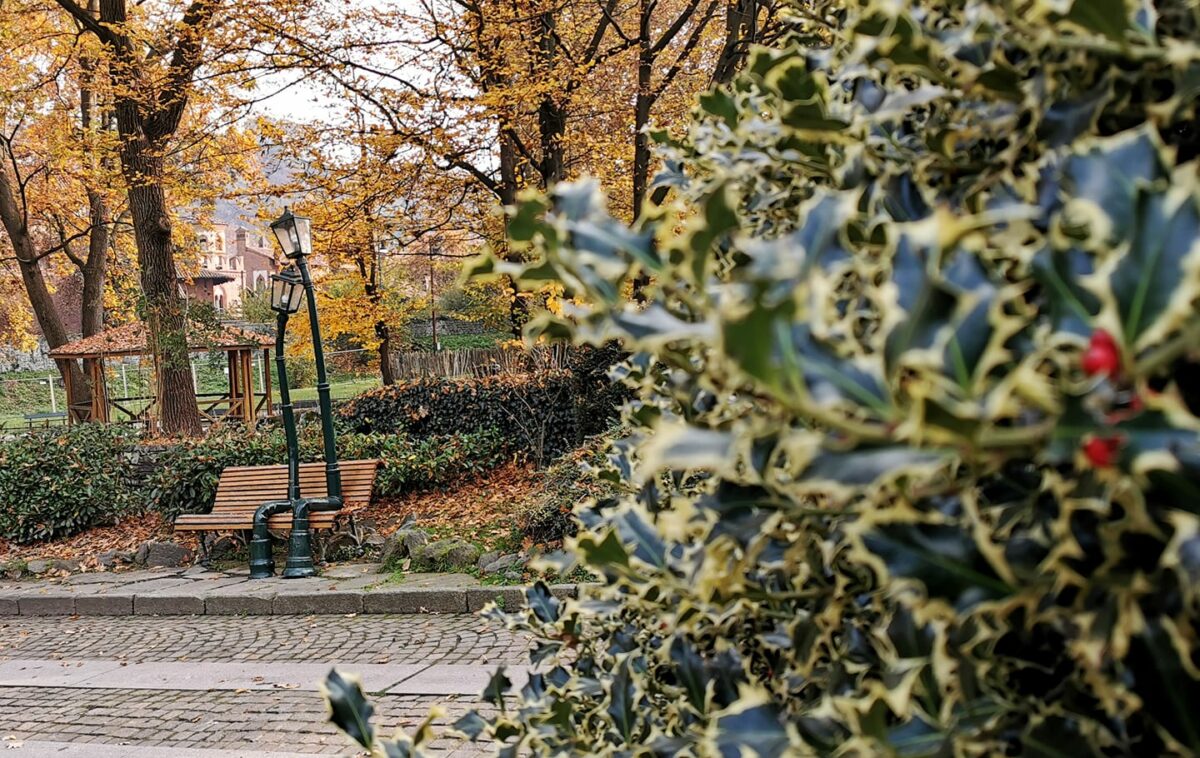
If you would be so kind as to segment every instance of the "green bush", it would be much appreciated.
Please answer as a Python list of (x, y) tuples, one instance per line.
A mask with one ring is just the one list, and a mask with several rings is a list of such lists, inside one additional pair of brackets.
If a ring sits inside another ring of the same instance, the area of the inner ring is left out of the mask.
[(399, 383), (367, 392), (344, 403), (338, 410), (342, 423), (355, 432), (405, 433), (420, 438), (462, 431), (499, 429), (508, 437), (513, 450), (541, 462), (570, 450), (579, 442), (571, 373), (563, 371), (546, 371), (532, 374), (506, 374), (474, 379), (429, 378)]
[[(502, 461), (507, 452), (505, 440), (493, 430), (441, 435), (420, 439), (401, 434), (357, 434), (339, 430), (336, 434), (339, 459), (346, 460), (379, 458), (382, 462), (376, 484), (376, 494), (384, 496), (448, 485), (468, 475), (482, 473)], [(219, 430), (200, 440), (182, 443), (161, 456), (149, 481), (146, 496), (148, 507), (170, 518), (186, 513), (205, 513), (212, 508), (221, 472), (228, 466), (280, 465), (287, 461), (286, 442), (281, 427), (273, 426), (254, 433), (238, 428)], [(315, 420), (299, 425), (300, 458), (303, 463), (324, 460), (319, 422)]]
[(95, 525), (111, 521), (131, 507), (134, 471), (129, 455), (132, 450), (131, 435), (123, 429), (95, 424), (86, 424), (53, 431), (33, 432), (0, 443), (0, 536), (18, 544), (69, 536)]
[[(1200, 755), (1193, 705), (1200, 700), (1200, 395), (1200, 192), (1197, 162), (1198, 13), (1191, 0), (913, 0), (806, 3), (779, 49), (756, 51), (732, 88), (706, 94), (686, 140), (666, 143), (667, 183), (680, 188), (686, 217), (669, 208), (632, 231), (606, 216), (594, 184), (570, 185), (519, 209), (508, 226), (516, 244), (540, 253), (527, 269), (491, 258), (479, 267), (539, 285), (552, 273), (590, 307), (571, 322), (544, 318), (533, 330), (595, 343), (617, 336), (634, 352), (627, 378), (640, 389), (628, 419), (636, 427), (613, 468), (632, 492), (598, 513), (585, 511), (573, 552), (604, 581), (580, 600), (559, 600), (538, 584), (522, 614), (489, 613), (538, 638), (532, 658), (544, 666), (509, 704), (502, 672), (484, 692), (497, 711), (461, 718), (457, 730), (503, 744), (502, 753), (640, 755), (1131, 756)], [(336, 721), (364, 713), (356, 688), (329, 687)], [(624, 302), (619, 293), (642, 271), (653, 277), (643, 305)], [(430, 730), (384, 747), (393, 754), (418, 753)]]
[(574, 514), (577, 507), (614, 495), (617, 490), (612, 483), (601, 478), (596, 474), (603, 469), (610, 440), (604, 437), (595, 437), (577, 450), (556, 460), (541, 474), (537, 494), (518, 515), (518, 525), (522, 535), (536, 544), (554, 544), (576, 533), (579, 521)]
[(580, 435), (585, 438), (605, 433), (618, 423), (622, 406), (633, 399), (633, 393), (628, 386), (612, 377), (613, 372), (620, 369), (629, 356), (616, 342), (609, 342), (599, 346), (583, 345), (575, 347), (568, 355), (567, 370), (571, 372)]
[(380, 458), (382, 463), (376, 482), (377, 495), (394, 496), (408, 492), (442, 487), (469, 476), (483, 474), (503, 461), (508, 453), (504, 437), (494, 429), (420, 438), (399, 434), (345, 435), (344, 448), (348, 458)]

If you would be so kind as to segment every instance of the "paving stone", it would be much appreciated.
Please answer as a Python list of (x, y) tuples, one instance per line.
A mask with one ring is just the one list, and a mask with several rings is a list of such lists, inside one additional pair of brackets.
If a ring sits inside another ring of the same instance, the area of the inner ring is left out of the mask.
[(72, 575), (64, 580), (66, 584), (71, 585), (98, 584), (117, 584), (122, 581), (117, 575), (105, 572), (94, 572), (92, 573), (84, 573)]
[(407, 589), (455, 589), (481, 586), (477, 578), (468, 574), (460, 573), (409, 573), (402, 576), (401, 580), (393, 585)]
[(252, 594), (244, 592), (240, 593), (220, 593), (204, 594), (205, 613), (211, 615), (271, 615), (273, 608), (274, 594)]
[(329, 568), (322, 571), (322, 577), (334, 579), (347, 579), (376, 573), (380, 565), (371, 563), (366, 563), (362, 564), (348, 564)]
[(134, 614), (139, 615), (199, 615), (205, 613), (205, 599), (199, 595), (179, 594), (137, 594), (134, 600)]
[(398, 589), (382, 588), (363, 595), (363, 612), (368, 613), (462, 613), (467, 611), (466, 589), (454, 590)]
[(17, 597), (20, 615), (36, 616), (41, 615), (71, 615), (75, 613), (75, 597), (66, 594), (50, 595), (31, 594)]
[(4, 597), (0, 596), (0, 615), (15, 615), (19, 614), (19, 607), (17, 599), (15, 596), (10, 596)]
[(490, 602), (496, 601), (504, 610), (512, 611), (525, 606), (524, 587), (483, 587), (481, 588), (471, 588), (466, 590), (467, 611), (477, 612)]
[(554, 584), (549, 586), (552, 595), (560, 599), (574, 598), (579, 596), (579, 586), (575, 584)]
[(81, 615), (101, 616), (106, 615), (129, 615), (133, 613), (133, 606), (134, 596), (130, 594), (96, 594), (75, 597), (75, 612)]
[(364, 608), (363, 593), (349, 592), (325, 591), (327, 592), (310, 592), (280, 593), (275, 596), (272, 606), (272, 612), (277, 615), (335, 614), (362, 613)]

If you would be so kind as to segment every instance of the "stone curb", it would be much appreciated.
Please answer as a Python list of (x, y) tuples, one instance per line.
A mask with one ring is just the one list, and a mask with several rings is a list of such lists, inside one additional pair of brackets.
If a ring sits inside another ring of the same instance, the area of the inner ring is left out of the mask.
[[(380, 588), (369, 591), (306, 591), (263, 593), (243, 593), (223, 592), (188, 594), (181, 590), (158, 590), (154, 592), (104, 594), (53, 592), (22, 593), (0, 596), (0, 616), (29, 616), (214, 615), (279, 615), (370, 614), (475, 613), (494, 600), (507, 610), (515, 610), (524, 604), (525, 586), (496, 586), (448, 589)], [(556, 597), (571, 597), (577, 594), (577, 585), (552, 585), (551, 590)]]

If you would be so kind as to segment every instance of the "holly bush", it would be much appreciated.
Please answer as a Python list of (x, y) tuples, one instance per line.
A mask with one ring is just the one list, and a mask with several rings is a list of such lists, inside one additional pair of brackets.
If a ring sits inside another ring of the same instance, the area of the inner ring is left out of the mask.
[[(520, 205), (509, 224), (515, 246), (531, 249), (529, 265), (483, 260), (477, 271), (512, 275), (530, 289), (553, 280), (586, 306), (532, 323), (533, 334), (597, 344), (616, 338), (633, 354), (621, 370), (637, 394), (609, 471), (622, 494), (583, 506), (571, 556), (604, 579), (577, 600), (558, 600), (537, 584), (522, 612), (488, 614), (534, 635), (541, 670), (516, 694), (501, 670), (484, 693), (499, 712), (464, 716), (455, 730), (496, 744), (502, 754), (704, 755), (1195, 755), (1200, 749), (1193, 704), (1200, 701), (1200, 384), (1200, 194), (1197, 183), (1196, 95), (1200, 88), (1200, 12), (1192, 0), (816, 0), (793, 7), (791, 36), (774, 49), (757, 49), (733, 85), (705, 94), (686, 136), (657, 135), (678, 201), (630, 229), (607, 216), (595, 183), (571, 184)], [(329, 691), (337, 723), (362, 713), (356, 690)], [(430, 729), (375, 745), (393, 756), (420, 752)], [(622, 296), (642, 273), (653, 281), (636, 303)]]

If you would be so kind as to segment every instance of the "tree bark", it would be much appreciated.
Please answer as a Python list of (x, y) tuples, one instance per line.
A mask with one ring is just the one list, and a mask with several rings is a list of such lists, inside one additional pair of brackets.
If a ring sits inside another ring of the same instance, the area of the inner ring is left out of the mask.
[(384, 386), (393, 386), (396, 382), (395, 372), (391, 360), (391, 341), (390, 330), (386, 322), (380, 321), (374, 326), (379, 342), (378, 349), (380, 364), (381, 379)]
[(651, 41), (651, 18), (652, 4), (647, 0), (638, 0), (639, 17), (637, 87), (635, 105), (635, 133), (634, 160), (632, 182), (632, 211), (635, 222), (641, 215), (649, 177), (650, 155), (650, 146), (649, 137), (645, 130), (649, 122), (654, 96), (652, 90), (652, 79), (655, 56)]
[[(51, 351), (68, 343), (68, 336), (41, 269), (38, 251), (27, 226), (25, 214), (18, 202), (11, 175), (0, 165), (0, 221), (3, 225), (11, 243), (25, 290), (38, 325)], [(75, 389), (77, 403), (90, 402), (91, 396), (88, 384), (76, 360), (56, 361), (61, 376)]]
[[(200, 59), (199, 31), (218, 4), (193, 2), (184, 13), (179, 40), (172, 56), (168, 78), (153, 98), (140, 91), (140, 69), (145, 64), (125, 32), (127, 0), (100, 0), (101, 38), (116, 55), (109, 68), (117, 93), (115, 111), (118, 134), (121, 140), (120, 158), (134, 231), (149, 342), (158, 371), (159, 414), (163, 433), (174, 436), (188, 436), (201, 434), (201, 420), (190, 368), (186, 304), (179, 290), (171, 226), (164, 186), (164, 146), (178, 126), (186, 106), (191, 78)], [(76, 7), (72, 12), (86, 23)], [(69, 0), (59, 0), (60, 5), (69, 6)]]
[(146, 320), (151, 348), (157, 359), (161, 426), (165, 434), (179, 436), (198, 436), (202, 430), (191, 370), (187, 334), (186, 304), (179, 291), (172, 238), (172, 229), (162, 182), (163, 170), (162, 160), (140, 136), (134, 105), (126, 103), (118, 106), (118, 125), (123, 141), (121, 152), (122, 165), (128, 187), (129, 208), (133, 223)]
[[(565, 177), (565, 159), (562, 139), (566, 125), (566, 112), (552, 92), (548, 91), (542, 96), (538, 109), (539, 136), (542, 154), (539, 169), (543, 189), (547, 189)], [(555, 35), (556, 20), (553, 12), (549, 11), (538, 15), (539, 56), (546, 76), (552, 76), (557, 55), (557, 41)]]

